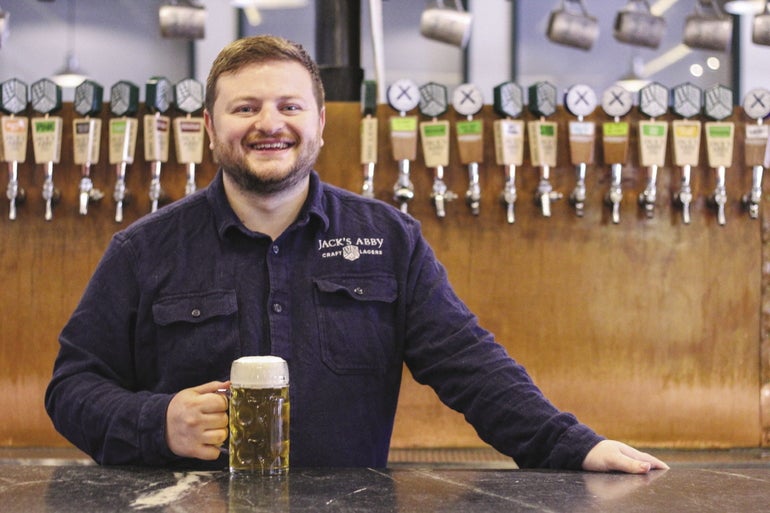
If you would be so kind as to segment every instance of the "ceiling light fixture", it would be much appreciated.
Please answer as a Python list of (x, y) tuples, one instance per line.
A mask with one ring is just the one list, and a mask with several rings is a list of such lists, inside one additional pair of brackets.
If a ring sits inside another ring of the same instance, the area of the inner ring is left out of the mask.
[(77, 59), (75, 55), (75, 44), (76, 22), (75, 18), (76, 0), (68, 0), (67, 10), (67, 49), (65, 57), (65, 65), (50, 79), (62, 88), (74, 88), (88, 78), (86, 74), (81, 70)]
[(763, 9), (765, 2), (764, 0), (728, 0), (723, 2), (723, 10), (731, 14), (740, 15), (753, 14), (761, 12)]
[(632, 93), (635, 93), (651, 82), (643, 74), (644, 64), (642, 58), (639, 56), (635, 56), (631, 58), (630, 69), (628, 73), (619, 79), (616, 83)]

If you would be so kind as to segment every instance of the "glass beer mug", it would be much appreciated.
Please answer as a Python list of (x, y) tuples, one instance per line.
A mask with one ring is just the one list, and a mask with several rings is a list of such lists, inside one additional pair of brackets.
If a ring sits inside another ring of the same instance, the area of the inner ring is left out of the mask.
[(230, 380), (231, 384), (229, 404), (229, 467), (231, 473), (250, 473), (264, 475), (280, 475), (288, 473), (289, 463), (289, 377), (287, 361), (275, 356), (249, 356), (237, 359), (232, 363)]

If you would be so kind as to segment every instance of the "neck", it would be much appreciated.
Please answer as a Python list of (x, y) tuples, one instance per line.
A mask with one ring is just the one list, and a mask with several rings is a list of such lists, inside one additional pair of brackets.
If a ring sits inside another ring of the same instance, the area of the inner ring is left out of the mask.
[(307, 197), (309, 190), (309, 176), (290, 189), (267, 195), (257, 193), (241, 189), (225, 172), (223, 178), (225, 193), (231, 207), (244, 225), (250, 230), (268, 235), (275, 241), (297, 217)]

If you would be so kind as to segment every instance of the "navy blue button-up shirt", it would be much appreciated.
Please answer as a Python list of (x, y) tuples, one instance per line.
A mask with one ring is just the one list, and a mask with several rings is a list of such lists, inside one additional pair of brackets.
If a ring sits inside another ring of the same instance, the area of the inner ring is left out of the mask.
[[(446, 405), (463, 413), (481, 438), (525, 467), (579, 468), (586, 454), (601, 438), (569, 414), (559, 411), (546, 400), (524, 370), (494, 340), (452, 290), (444, 270), (420, 232), (419, 222), (390, 206), (326, 184), (312, 172), (308, 198), (296, 221), (275, 241), (245, 228), (226, 201), (220, 172), (207, 188), (145, 217), (115, 235), (91, 279), (80, 302), (60, 336), (60, 350), (46, 395), (46, 407), (58, 431), (100, 463), (211, 467), (207, 463), (182, 459), (170, 452), (165, 441), (165, 412), (173, 393), (213, 380), (228, 380), (231, 362), (242, 355), (274, 354), (288, 360), (290, 372), (291, 466), (386, 466), (404, 362), (418, 382), (431, 386)], [(222, 458), (212, 465), (222, 469), (227, 462)]]

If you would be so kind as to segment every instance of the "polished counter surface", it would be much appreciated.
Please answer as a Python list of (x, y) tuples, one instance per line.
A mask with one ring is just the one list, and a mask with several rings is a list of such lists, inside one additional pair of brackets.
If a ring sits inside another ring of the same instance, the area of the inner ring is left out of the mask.
[(474, 468), (459, 466), (396, 465), (387, 469), (293, 469), (289, 475), (277, 478), (231, 477), (228, 472), (190, 472), (128, 467), (102, 467), (73, 460), (62, 460), (59, 465), (47, 460), (6, 461), (0, 464), (0, 511), (7, 513), (53, 512), (60, 513), (139, 512), (250, 513), (267, 512), (415, 512), (469, 513), (501, 512), (674, 512), (679, 513), (698, 512), (770, 512), (770, 465), (764, 458), (760, 461), (742, 461), (673, 463), (670, 470), (653, 472), (645, 476), (575, 472), (522, 470), (510, 468)]

